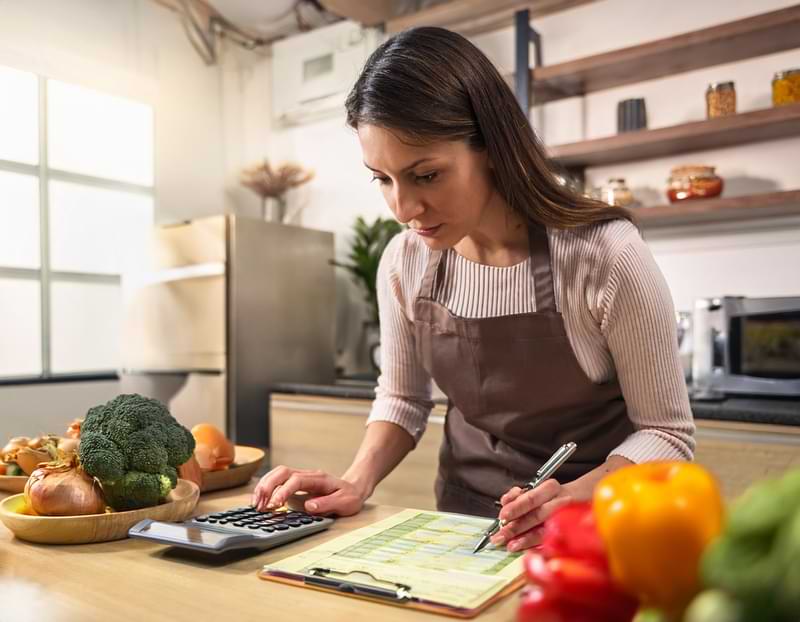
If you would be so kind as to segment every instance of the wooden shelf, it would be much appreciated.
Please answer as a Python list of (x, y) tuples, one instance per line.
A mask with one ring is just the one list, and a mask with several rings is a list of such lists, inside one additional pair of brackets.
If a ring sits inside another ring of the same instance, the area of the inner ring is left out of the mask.
[(531, 18), (540, 17), (592, 2), (597, 0), (539, 0), (535, 1), (507, 0), (494, 0), (490, 2), (483, 0), (451, 0), (414, 13), (393, 18), (386, 22), (386, 32), (391, 34), (416, 26), (442, 26), (466, 36), (472, 36), (510, 26), (513, 22), (513, 16), (516, 11), (529, 9)]
[[(693, 70), (755, 57), (800, 47), (800, 4), (791, 7), (619, 50), (531, 70), (532, 102), (541, 103), (662, 77)], [(766, 75), (765, 84), (772, 77)]]
[(637, 208), (632, 210), (641, 226), (645, 229), (703, 223), (724, 222), (783, 216), (800, 215), (800, 190), (792, 190), (737, 197), (682, 201), (669, 205), (646, 208)]
[(800, 103), (662, 128), (622, 133), (613, 136), (554, 146), (548, 149), (549, 156), (566, 167), (575, 167), (610, 164), (671, 155), (678, 153), (725, 147), (800, 135)]

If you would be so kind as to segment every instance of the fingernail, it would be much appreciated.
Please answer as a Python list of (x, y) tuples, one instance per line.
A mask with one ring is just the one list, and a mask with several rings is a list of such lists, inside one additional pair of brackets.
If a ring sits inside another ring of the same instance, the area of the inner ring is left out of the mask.
[(507, 549), (512, 552), (516, 552), (519, 548), (519, 544), (515, 542), (511, 542), (513, 543), (508, 544)]
[(318, 504), (315, 502), (309, 502), (307, 505), (308, 509), (311, 511), (316, 511), (318, 508)]
[(498, 546), (503, 544), (505, 539), (501, 536), (495, 535), (490, 538), (490, 542), (495, 545)]

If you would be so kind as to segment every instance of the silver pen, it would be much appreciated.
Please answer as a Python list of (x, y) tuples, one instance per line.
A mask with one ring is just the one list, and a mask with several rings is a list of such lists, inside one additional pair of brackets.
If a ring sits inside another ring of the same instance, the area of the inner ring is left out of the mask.
[[(568, 442), (560, 447), (542, 466), (537, 472), (534, 478), (522, 487), (522, 493), (529, 491), (536, 487), (553, 475), (557, 470), (577, 449), (577, 445), (573, 442)], [(498, 518), (490, 525), (474, 549), (473, 554), (478, 552), (487, 546), (491, 538), (499, 529), (505, 525), (505, 521)]]

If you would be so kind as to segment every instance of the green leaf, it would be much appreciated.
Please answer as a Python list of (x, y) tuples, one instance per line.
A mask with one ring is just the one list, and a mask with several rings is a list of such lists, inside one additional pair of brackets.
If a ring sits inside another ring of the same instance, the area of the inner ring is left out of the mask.
[(382, 255), (391, 239), (405, 228), (393, 219), (384, 219), (379, 217), (371, 223), (367, 223), (362, 216), (357, 216), (353, 226), (353, 242), (348, 257), (350, 263), (332, 261), (333, 265), (344, 268), (350, 272), (354, 280), (365, 292), (365, 299), (370, 307), (370, 320), (378, 322), (377, 291), (376, 281), (379, 263)]

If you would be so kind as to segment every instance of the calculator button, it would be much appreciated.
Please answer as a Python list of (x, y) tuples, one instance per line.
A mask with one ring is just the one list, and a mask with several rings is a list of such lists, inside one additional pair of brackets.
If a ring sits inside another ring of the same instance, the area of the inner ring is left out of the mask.
[(218, 521), (216, 519), (210, 518), (206, 521), (210, 524), (216, 524)]
[(253, 530), (262, 528), (260, 526), (255, 524), (250, 524), (252, 525), (248, 525), (247, 528)]
[(218, 521), (218, 523), (222, 525), (227, 524), (232, 521), (228, 519), (223, 518)]
[(319, 516), (314, 516), (310, 518), (312, 518), (314, 522), (319, 522), (323, 521), (323, 517)]
[(269, 533), (275, 532), (276, 528), (271, 526), (267, 526), (262, 528), (262, 531)]
[(245, 523), (240, 521), (238, 521), (233, 523), (234, 526), (241, 527), (245, 526)]
[(200, 522), (205, 522), (209, 519), (208, 518), (207, 516), (199, 516), (194, 518), (194, 520)]
[(311, 524), (314, 522), (312, 518), (308, 517), (303, 517), (298, 520), (303, 524)]
[(296, 520), (290, 520), (285, 523), (287, 524), (291, 527), (299, 527), (301, 524), (301, 522)]
[(289, 528), (288, 524), (282, 523), (281, 524), (277, 524), (273, 527), (276, 527), (274, 528), (281, 531), (290, 529)]

